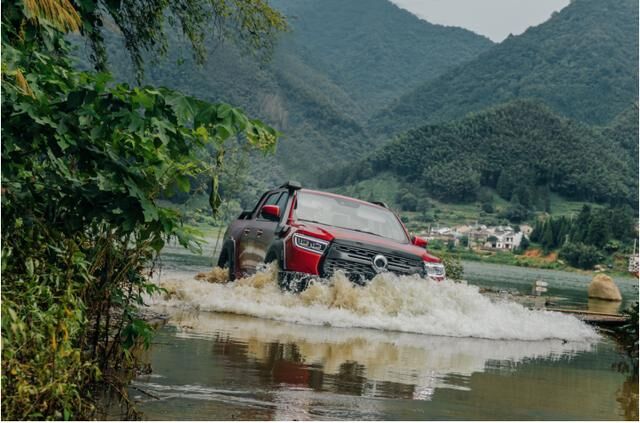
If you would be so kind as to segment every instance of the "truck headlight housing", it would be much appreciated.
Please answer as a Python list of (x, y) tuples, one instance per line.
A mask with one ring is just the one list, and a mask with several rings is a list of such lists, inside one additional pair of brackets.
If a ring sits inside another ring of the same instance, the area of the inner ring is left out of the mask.
[(324, 240), (309, 236), (295, 233), (293, 236), (293, 242), (296, 247), (303, 250), (308, 251), (319, 254), (322, 254), (326, 249), (329, 243), (329, 242)]
[(424, 262), (424, 266), (426, 275), (430, 277), (445, 277), (446, 274), (444, 265), (440, 263), (426, 262)]

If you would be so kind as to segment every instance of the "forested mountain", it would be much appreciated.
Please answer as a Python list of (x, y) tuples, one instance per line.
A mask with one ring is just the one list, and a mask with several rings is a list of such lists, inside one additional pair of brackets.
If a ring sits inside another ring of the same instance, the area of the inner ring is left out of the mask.
[(454, 65), (466, 62), (491, 47), (493, 43), (489, 39), (459, 27), (446, 27), (429, 23), (385, 0), (277, 0), (272, 3), (287, 15), (294, 35), (285, 39), (283, 49), (294, 54), (310, 66), (323, 72), (368, 112), (372, 112), (386, 105), (395, 98), (407, 92), (427, 80), (436, 77)]
[[(280, 180), (285, 177), (298, 178), (307, 183), (313, 182), (318, 171), (337, 163), (345, 163), (371, 149), (375, 138), (368, 135), (363, 125), (371, 111), (427, 78), (433, 77), (453, 66), (474, 57), (492, 45), (488, 39), (466, 30), (429, 24), (386, 0), (321, 1), (301, 0), (279, 0), (272, 3), (288, 15), (290, 32), (282, 34), (269, 62), (261, 62), (237, 49), (230, 43), (220, 45), (212, 40), (207, 62), (200, 68), (195, 62), (185, 41), (176, 30), (169, 32), (169, 48), (165, 58), (147, 57), (144, 83), (167, 86), (212, 102), (221, 101), (236, 105), (259, 117), (283, 133), (275, 158), (260, 158), (261, 178)], [(114, 26), (105, 25), (111, 68), (118, 79), (135, 84), (133, 68)]]
[[(407, 132), (358, 163), (338, 171), (327, 172), (325, 186), (342, 185), (370, 178), (381, 172), (391, 172), (418, 187), (424, 188), (436, 198), (451, 202), (475, 201), (482, 187), (494, 188), (501, 197), (527, 208), (536, 205), (542, 208), (550, 193), (555, 192), (567, 198), (589, 201), (637, 204), (637, 156), (630, 157), (617, 140), (605, 138), (615, 135), (619, 141), (637, 137), (637, 126), (619, 124), (601, 131), (559, 116), (540, 103), (519, 100), (448, 123), (424, 126)], [(620, 121), (626, 121), (624, 114)]]
[(638, 102), (630, 106), (614, 119), (609, 126), (605, 127), (602, 132), (605, 140), (615, 143), (624, 149), (628, 158), (633, 166), (638, 170), (639, 142), (639, 117)]
[(389, 108), (372, 119), (372, 127), (387, 134), (425, 124), (463, 117), (467, 112), (476, 111), (515, 98), (540, 98), (554, 110), (574, 119), (593, 124), (605, 124), (637, 100), (638, 82), (638, 2), (634, 0), (573, 0), (571, 4), (540, 25), (531, 28), (519, 36), (512, 36), (468, 63), (459, 66), (430, 81), (394, 102)]

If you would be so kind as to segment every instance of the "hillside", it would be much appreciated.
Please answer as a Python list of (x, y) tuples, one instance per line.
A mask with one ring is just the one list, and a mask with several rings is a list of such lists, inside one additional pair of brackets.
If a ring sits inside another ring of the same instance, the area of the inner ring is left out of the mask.
[(455, 65), (468, 61), (494, 45), (490, 40), (465, 29), (431, 24), (398, 7), (387, 0), (301, 0), (291, 1), (279, 0), (272, 3), (287, 14), (294, 33), (283, 41), (282, 49), (295, 55), (311, 67), (321, 71), (353, 98), (366, 112), (373, 112), (386, 105), (392, 100), (416, 87), (424, 81), (436, 77)]
[(579, 121), (594, 124), (605, 124), (637, 100), (638, 84), (638, 2), (631, 0), (573, 0), (571, 4), (542, 24), (531, 28), (519, 36), (512, 36), (476, 58), (441, 75), (400, 98), (371, 120), (371, 127), (388, 134), (425, 124), (462, 117), (467, 113), (516, 98), (533, 98), (542, 100), (555, 111)]
[[(637, 204), (637, 156), (634, 167), (633, 162), (621, 147), (597, 130), (559, 116), (543, 105), (529, 101), (515, 101), (448, 123), (424, 126), (404, 133), (391, 143), (377, 150), (364, 160), (338, 171), (328, 172), (324, 179), (326, 186), (343, 186), (388, 172), (442, 201), (458, 203), (470, 202), (482, 197), (486, 189), (493, 189), (504, 199), (528, 209), (545, 209), (552, 192), (573, 200)], [(630, 129), (618, 125), (619, 135), (624, 140)]]
[[(147, 57), (144, 83), (165, 86), (214, 102), (227, 102), (243, 109), (277, 128), (283, 134), (274, 160), (259, 158), (261, 171), (254, 176), (267, 181), (282, 179), (283, 175), (313, 184), (318, 171), (335, 164), (343, 164), (373, 148), (374, 137), (370, 137), (363, 125), (372, 110), (398, 96), (427, 77), (431, 77), (482, 52), (492, 45), (490, 41), (469, 31), (430, 24), (395, 6), (387, 0), (327, 1), (278, 1), (273, 2), (276, 7), (281, 7), (289, 17), (291, 31), (281, 35), (270, 62), (261, 62), (243, 53), (229, 43), (220, 45), (212, 39), (207, 62), (202, 67), (196, 64), (185, 40), (175, 31), (169, 33), (169, 45), (166, 57)], [(115, 27), (106, 25), (104, 32), (107, 39), (111, 69), (119, 80), (135, 84), (133, 69)], [(86, 56), (79, 60), (88, 65)]]
[(625, 152), (631, 164), (638, 168), (639, 142), (639, 116), (638, 103), (635, 103), (622, 112), (613, 120), (609, 126), (603, 128), (602, 133), (606, 140), (620, 146)]

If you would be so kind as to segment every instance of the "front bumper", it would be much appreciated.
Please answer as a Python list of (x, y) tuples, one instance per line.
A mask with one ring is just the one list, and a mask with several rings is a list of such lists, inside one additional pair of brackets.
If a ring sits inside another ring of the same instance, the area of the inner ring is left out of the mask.
[(352, 282), (362, 284), (376, 276), (382, 269), (375, 269), (373, 263), (375, 256), (383, 255), (387, 263), (385, 270), (398, 275), (415, 275), (426, 276), (423, 260), (419, 257), (413, 255), (382, 247), (369, 245), (358, 242), (341, 240), (334, 240), (327, 248), (322, 255), (302, 250), (287, 242), (286, 251), (285, 269), (290, 272), (304, 273), (328, 278), (338, 271), (343, 271)]

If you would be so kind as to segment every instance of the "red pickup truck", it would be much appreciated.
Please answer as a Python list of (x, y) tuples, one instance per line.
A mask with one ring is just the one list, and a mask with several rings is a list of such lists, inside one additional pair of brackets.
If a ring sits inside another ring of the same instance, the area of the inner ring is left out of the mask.
[(426, 252), (427, 241), (417, 236), (411, 236), (396, 214), (386, 207), (385, 203), (373, 203), (339, 195), (302, 188), (299, 183), (290, 181), (280, 187), (267, 192), (261, 197), (253, 210), (243, 212), (227, 229), (218, 262), (219, 267), (228, 268), (229, 280), (254, 273), (262, 263), (278, 262), (278, 279), (281, 287), (296, 291), (305, 289), (311, 276), (329, 277), (336, 271), (342, 271), (355, 283), (364, 284), (378, 273), (391, 272), (401, 275), (418, 275), (438, 280), (445, 279), (445, 270), (440, 259)]

